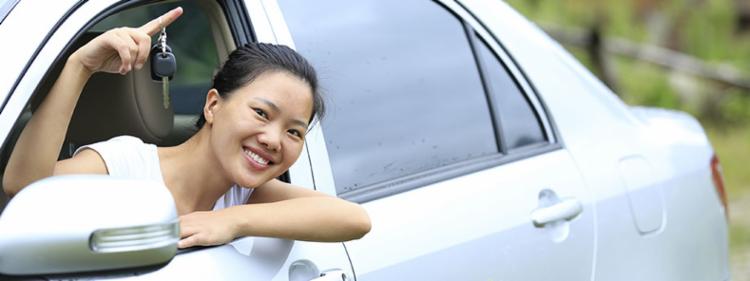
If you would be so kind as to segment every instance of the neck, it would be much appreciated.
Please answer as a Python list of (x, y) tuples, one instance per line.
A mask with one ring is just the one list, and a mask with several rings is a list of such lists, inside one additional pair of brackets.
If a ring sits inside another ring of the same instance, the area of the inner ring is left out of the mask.
[(230, 179), (223, 173), (219, 163), (211, 148), (209, 138), (208, 129), (204, 128), (180, 145), (172, 147), (162, 147), (158, 149), (162, 173), (165, 183), (173, 196), (180, 216), (194, 211), (201, 211), (212, 210), (214, 203), (233, 185)]

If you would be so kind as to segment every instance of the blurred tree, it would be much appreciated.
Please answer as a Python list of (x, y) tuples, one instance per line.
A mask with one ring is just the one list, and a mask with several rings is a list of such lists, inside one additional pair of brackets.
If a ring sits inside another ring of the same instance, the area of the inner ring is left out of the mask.
[(735, 33), (747, 33), (750, 29), (750, 1), (746, 0), (733, 0), (736, 13), (735, 26)]

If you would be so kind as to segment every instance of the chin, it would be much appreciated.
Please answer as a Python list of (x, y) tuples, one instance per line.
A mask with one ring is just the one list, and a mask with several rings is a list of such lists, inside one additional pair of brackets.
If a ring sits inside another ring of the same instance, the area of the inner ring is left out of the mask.
[(236, 181), (235, 183), (244, 187), (252, 188), (256, 188), (264, 184), (269, 181), (276, 177), (269, 176), (269, 174), (259, 175), (252, 175), (248, 176), (247, 174), (239, 176), (239, 181)]

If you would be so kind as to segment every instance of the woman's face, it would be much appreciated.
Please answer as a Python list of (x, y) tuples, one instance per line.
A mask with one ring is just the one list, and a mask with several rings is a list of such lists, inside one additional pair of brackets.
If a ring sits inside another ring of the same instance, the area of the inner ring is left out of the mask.
[(226, 176), (235, 183), (247, 187), (257, 187), (284, 172), (296, 161), (302, 149), (309, 118), (312, 114), (312, 90), (307, 82), (285, 71), (274, 71), (261, 74), (252, 82), (234, 91), (229, 97), (223, 98), (209, 94), (204, 112), (207, 122), (211, 129), (210, 135), (212, 148)]

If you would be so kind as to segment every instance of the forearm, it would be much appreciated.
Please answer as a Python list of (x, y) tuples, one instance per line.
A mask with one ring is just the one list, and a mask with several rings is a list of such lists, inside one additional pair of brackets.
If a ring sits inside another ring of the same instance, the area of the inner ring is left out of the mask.
[(8, 162), (3, 179), (3, 187), (6, 193), (13, 195), (30, 183), (36, 180), (53, 175), (55, 165), (76, 104), (83, 88), (91, 73), (75, 59), (74, 54), (67, 61), (60, 75), (44, 100), (34, 113), (17, 140)]
[(365, 211), (358, 205), (336, 198), (324, 196), (312, 197), (297, 198), (269, 203), (248, 204), (236, 206), (223, 210), (229, 216), (235, 219), (236, 225), (236, 237), (245, 236), (257, 236), (278, 237), (287, 239), (309, 241), (332, 242), (346, 241), (360, 238), (370, 231), (370, 220)]

